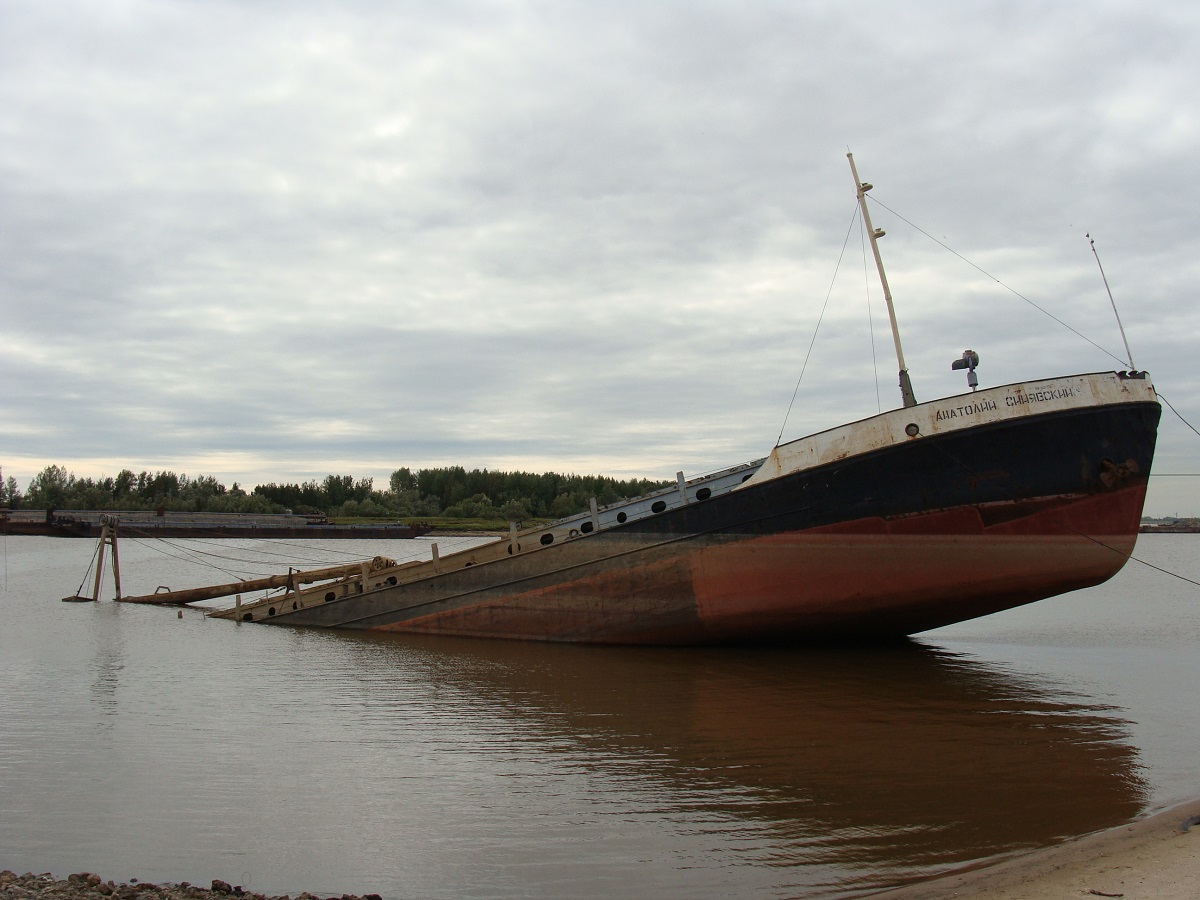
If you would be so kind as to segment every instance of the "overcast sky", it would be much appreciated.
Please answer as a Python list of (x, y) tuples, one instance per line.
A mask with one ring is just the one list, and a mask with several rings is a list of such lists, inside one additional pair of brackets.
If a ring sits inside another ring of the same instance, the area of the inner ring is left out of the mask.
[[(914, 387), (921, 401), (967, 389), (950, 364), (968, 346), (981, 354), (981, 385), (1124, 367), (1125, 352), (1086, 233), (1094, 237), (1137, 363), (1183, 416), (1200, 428), (1199, 181), (1200, 5), (1190, 2), (514, 2), (0, 1), (0, 467), (22, 485), (51, 462), (84, 477), (163, 469), (245, 485), (347, 474), (385, 482), (394, 468), (448, 465), (669, 478), (680, 468), (691, 475), (765, 455), (778, 438), (823, 305), (829, 304), (782, 437), (786, 440), (899, 405), (895, 360), (876, 277), (866, 274), (847, 149), (872, 192)], [(1200, 439), (1165, 408), (1156, 467), (1162, 473), (1200, 472)], [(1200, 478), (1157, 478), (1146, 512), (1200, 515)], [(903, 220), (924, 229), (994, 277), (953, 256)], [(1046, 317), (1019, 293), (1088, 339)]]

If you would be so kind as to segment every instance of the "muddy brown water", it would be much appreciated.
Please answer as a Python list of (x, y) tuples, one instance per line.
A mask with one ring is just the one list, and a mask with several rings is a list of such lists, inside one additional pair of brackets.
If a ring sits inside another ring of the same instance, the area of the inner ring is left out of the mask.
[[(1200, 588), (1134, 562), (1106, 585), (922, 636), (905, 647), (864, 650), (598, 648), (488, 641), (305, 631), (204, 619), (201, 611), (60, 602), (80, 584), (96, 545), (88, 540), (0, 538), (0, 868), (200, 883), (219, 877), (258, 892), (378, 893), (387, 898), (854, 896), (958, 865), (1108, 827), (1200, 793), (1200, 691)], [(387, 542), (184, 541), (120, 544), (125, 593), (229, 580), (265, 551), (274, 556), (267, 570), (332, 564), (352, 556), (429, 554), (428, 540)], [(1200, 582), (1200, 536), (1156, 535), (1141, 538), (1135, 556)]]

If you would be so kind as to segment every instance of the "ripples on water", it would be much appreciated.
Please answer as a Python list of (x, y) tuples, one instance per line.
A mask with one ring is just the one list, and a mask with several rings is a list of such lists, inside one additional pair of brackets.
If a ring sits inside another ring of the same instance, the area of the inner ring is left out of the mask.
[[(0, 867), (204, 883), (217, 876), (262, 892), (377, 892), (387, 897), (807, 896), (856, 894), (961, 863), (1117, 824), (1156, 804), (1184, 798), (1196, 782), (1194, 673), (1199, 622), (1195, 589), (1132, 566), (1107, 586), (939, 632), (905, 647), (868, 651), (598, 648), (293, 630), (204, 619), (199, 611), (58, 602), (77, 585), (95, 545), (81, 541), (7, 537), (0, 645)], [(121, 543), (126, 593), (225, 580), (138, 543)], [(1140, 543), (1138, 554), (1196, 578), (1190, 536), (1158, 536)], [(359, 553), (400, 556), (428, 544), (358, 544)]]

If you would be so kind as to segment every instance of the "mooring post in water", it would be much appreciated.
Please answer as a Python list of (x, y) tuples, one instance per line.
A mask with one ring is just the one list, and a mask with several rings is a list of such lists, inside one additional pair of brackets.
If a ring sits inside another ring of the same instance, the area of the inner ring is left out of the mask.
[(115, 592), (115, 600), (121, 600), (121, 586), (120, 571), (117, 538), (117, 530), (118, 520), (112, 516), (110, 539), (112, 554), (112, 562)]
[(115, 600), (121, 600), (121, 591), (118, 550), (116, 536), (116, 528), (119, 520), (115, 516), (101, 515), (100, 520), (102, 526), (97, 561), (92, 600), (98, 602), (103, 572), (105, 547), (110, 545), (112, 557), (112, 566), (115, 588)]
[(98, 601), (102, 578), (104, 562), (105, 547), (109, 540), (109, 526), (103, 525), (101, 533), (100, 542), (97, 551), (97, 562), (95, 574), (92, 598), (93, 601)]
[[(75, 595), (62, 598), (63, 602), (98, 602), (103, 572), (105, 546), (112, 546), (112, 566), (115, 588), (115, 600), (122, 601), (118, 550), (116, 536), (119, 521), (117, 517), (105, 514), (100, 517), (101, 533), (95, 561), (96, 568), (92, 596), (89, 598), (82, 595), (83, 580)], [(85, 571), (84, 582), (88, 578)]]

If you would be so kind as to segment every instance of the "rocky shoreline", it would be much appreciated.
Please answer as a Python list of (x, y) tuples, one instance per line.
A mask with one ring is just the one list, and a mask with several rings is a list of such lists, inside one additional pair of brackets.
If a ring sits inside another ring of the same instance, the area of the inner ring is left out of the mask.
[(237, 900), (383, 900), (378, 894), (356, 895), (344, 894), (337, 898), (326, 898), (306, 892), (295, 895), (267, 895), (251, 892), (218, 879), (212, 880), (210, 888), (202, 888), (186, 882), (160, 885), (132, 879), (127, 883), (104, 880), (101, 876), (86, 872), (72, 874), (62, 880), (48, 873), (18, 875), (10, 870), (0, 871), (0, 900), (32, 900), (37, 897), (46, 900), (136, 900)]

